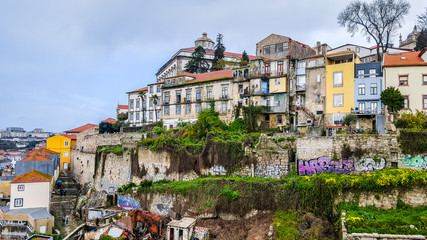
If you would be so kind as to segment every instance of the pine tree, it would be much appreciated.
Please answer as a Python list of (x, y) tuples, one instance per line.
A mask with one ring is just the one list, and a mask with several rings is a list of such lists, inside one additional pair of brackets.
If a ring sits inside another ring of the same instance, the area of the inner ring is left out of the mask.
[[(217, 42), (215, 46), (213, 63), (212, 68), (212, 70), (220, 70), (224, 69), (224, 64), (219, 64), (218, 61), (223, 59), (224, 57), (225, 47), (223, 43), (223, 35), (220, 33), (219, 33), (216, 40)], [(220, 63), (222, 62), (221, 60)]]
[(185, 66), (185, 71), (191, 73), (196, 74), (200, 73), (204, 73), (208, 71), (209, 69), (209, 65), (207, 61), (206, 61), (204, 57), (206, 53), (202, 46), (198, 46), (192, 54), (192, 58)]
[(416, 47), (414, 49), (415, 51), (419, 51), (425, 49), (423, 48), (427, 47), (427, 29), (423, 29), (420, 33), (418, 37), (417, 36)]
[(249, 58), (245, 50), (242, 54), (242, 57), (240, 61), (240, 66), (247, 66), (249, 62)]

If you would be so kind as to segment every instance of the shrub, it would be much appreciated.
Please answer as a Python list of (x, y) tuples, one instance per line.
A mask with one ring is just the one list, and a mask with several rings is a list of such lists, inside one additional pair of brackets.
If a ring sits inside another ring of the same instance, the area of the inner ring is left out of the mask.
[(240, 195), (239, 194), (237, 190), (237, 186), (235, 185), (232, 190), (228, 185), (225, 185), (223, 190), (222, 191), (219, 195), (218, 197), (225, 196), (227, 200), (227, 202), (230, 202), (238, 199)]

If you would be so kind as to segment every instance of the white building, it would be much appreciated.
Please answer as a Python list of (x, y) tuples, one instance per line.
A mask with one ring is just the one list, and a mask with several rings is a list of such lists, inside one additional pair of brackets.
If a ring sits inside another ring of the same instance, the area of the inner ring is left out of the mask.
[[(209, 38), (208, 38), (206, 33), (203, 33), (203, 36), (197, 39), (194, 43), (194, 47), (184, 48), (181, 49), (171, 57), (171, 59), (167, 62), (160, 68), (156, 74), (157, 81), (164, 81), (165, 78), (172, 77), (184, 72), (185, 66), (191, 59), (192, 54), (197, 46), (201, 46), (206, 50), (205, 58), (211, 67), (214, 56), (214, 42)], [(224, 52), (224, 60), (231, 62), (240, 62), (242, 54), (228, 52)], [(248, 55), (249, 59), (253, 60), (257, 58), (254, 56)], [(227, 68), (231, 66), (227, 66)]]
[(162, 86), (163, 82), (158, 82), (147, 85), (147, 87), (128, 92), (128, 99), (129, 103), (128, 112), (128, 121), (130, 124), (130, 126), (140, 126), (161, 121), (162, 117), (161, 109), (162, 99)]

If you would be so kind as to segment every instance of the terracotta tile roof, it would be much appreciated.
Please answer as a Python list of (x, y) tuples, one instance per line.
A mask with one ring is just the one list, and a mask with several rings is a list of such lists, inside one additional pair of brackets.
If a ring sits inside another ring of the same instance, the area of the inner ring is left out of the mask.
[(117, 109), (123, 109), (127, 110), (129, 108), (128, 105), (117, 105)]
[(143, 87), (145, 88), (142, 88), (128, 92), (127, 91), (128, 95), (130, 93), (136, 93), (142, 91), (147, 91), (148, 89), (148, 87)]
[(61, 135), (68, 138), (72, 140), (76, 140), (77, 138), (77, 136), (75, 135), (68, 134), (66, 135)]
[(418, 65), (427, 66), (427, 62), (423, 62), (425, 61), (420, 57), (420, 52), (401, 52), (403, 53), (395, 54), (385, 54), (384, 59), (384, 67), (403, 66), (411, 66)]
[(29, 156), (19, 161), (50, 161), (52, 160), (46, 157), (42, 156), (35, 155), (37, 156)]
[(12, 183), (21, 183), (40, 182), (50, 182), (52, 178), (52, 176), (35, 170), (32, 170), (24, 174), (18, 176), (14, 178), (11, 182)]
[(88, 130), (92, 128), (97, 127), (97, 125), (95, 124), (88, 124), (81, 126), (77, 128), (66, 131), (64, 132), (69, 133), (78, 133)]
[[(224, 52), (224, 56), (228, 56), (233, 57), (242, 58), (242, 54), (228, 52)], [(190, 51), (192, 52), (196, 49), (193, 47), (189, 48), (186, 48), (180, 49), (186, 51)], [(250, 60), (255, 60), (257, 56), (249, 55), (248, 56)], [(206, 53), (214, 54), (214, 51), (208, 51), (210, 50), (206, 51)]]
[(115, 123), (116, 121), (117, 120), (112, 118), (108, 118), (104, 120), (101, 122)]
[(38, 155), (53, 155), (60, 154), (60, 153), (44, 148), (39, 148), (41, 149), (36, 149), (25, 153), (25, 155), (31, 156)]
[(212, 80), (222, 78), (232, 78), (232, 70), (230, 69), (226, 69), (224, 70), (216, 71), (205, 73), (198, 74), (194, 75), (195, 79), (189, 82), (195, 82), (208, 80)]

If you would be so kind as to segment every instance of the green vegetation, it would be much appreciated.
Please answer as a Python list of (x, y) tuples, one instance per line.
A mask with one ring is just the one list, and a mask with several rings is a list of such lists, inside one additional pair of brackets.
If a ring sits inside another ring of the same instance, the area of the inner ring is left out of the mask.
[(192, 54), (192, 58), (191, 59), (185, 66), (185, 71), (191, 73), (195, 74), (204, 73), (208, 71), (209, 70), (209, 66), (208, 62), (203, 58), (206, 53), (202, 46), (198, 46)]
[(238, 199), (240, 195), (239, 194), (237, 190), (237, 186), (235, 185), (232, 190), (227, 184), (222, 191), (218, 196), (218, 197), (225, 196), (227, 200), (227, 202), (230, 202)]
[[(360, 207), (356, 204), (344, 204), (340, 207), (346, 211), (346, 226), (349, 233), (365, 233), (396, 234), (427, 235), (427, 206), (415, 207), (411, 207), (406, 205), (400, 201), (398, 204), (396, 209), (390, 209), (386, 210), (373, 207)], [(414, 228), (409, 227), (413, 224)]]
[(427, 129), (427, 114), (421, 111), (417, 111), (414, 115), (411, 111), (411, 113), (402, 113), (399, 119), (397, 119), (394, 123), (397, 128), (408, 129), (419, 130), (423, 129)]
[(119, 156), (123, 155), (123, 150), (124, 150), (121, 145), (109, 145), (105, 146), (98, 146), (96, 151), (98, 154), (105, 153), (103, 154), (113, 153)]
[(280, 240), (294, 240), (302, 238), (300, 233), (297, 229), (299, 224), (298, 221), (297, 213), (295, 211), (291, 210), (287, 211), (280, 210), (275, 213), (273, 220), (273, 225), (277, 232), (277, 239)]
[(381, 102), (388, 107), (391, 112), (396, 112), (400, 110), (404, 107), (404, 99), (399, 90), (393, 87), (388, 87), (388, 88), (384, 90), (381, 94)]
[[(200, 207), (204, 202), (216, 199), (216, 207), (226, 209), (242, 216), (253, 209), (264, 210), (287, 210), (292, 209), (311, 212), (318, 217), (334, 222), (338, 219), (339, 208), (334, 202), (339, 195), (350, 191), (355, 193), (368, 192), (379, 195), (395, 190), (406, 191), (416, 187), (427, 188), (427, 172), (413, 169), (384, 169), (384, 170), (362, 175), (319, 174), (312, 176), (289, 176), (279, 179), (241, 177), (203, 177), (190, 181), (178, 181), (165, 184), (157, 184), (149, 187), (149, 191), (172, 194), (180, 194), (199, 201)], [(262, 196), (263, 201), (258, 200)]]
[(399, 142), (403, 153), (408, 154), (413, 154), (413, 155), (425, 153), (427, 148), (427, 129), (421, 130), (400, 129), (400, 134), (398, 138), (398, 142)]

